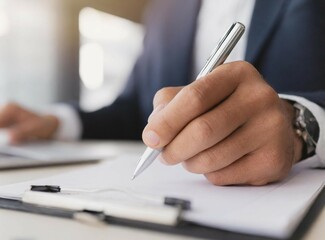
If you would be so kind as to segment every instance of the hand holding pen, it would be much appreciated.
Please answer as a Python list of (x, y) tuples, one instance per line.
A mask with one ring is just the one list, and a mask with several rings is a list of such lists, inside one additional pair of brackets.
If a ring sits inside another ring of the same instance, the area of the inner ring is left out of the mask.
[[(196, 78), (199, 79), (205, 76), (218, 66), (224, 63), (224, 62), (238, 42), (244, 33), (245, 31), (245, 26), (238, 22), (234, 23), (231, 26), (220, 40), (217, 45), (213, 50), (211, 54), (206, 63)], [(133, 176), (132, 180), (143, 172), (146, 168), (152, 164), (152, 163), (158, 156), (162, 150), (161, 148), (155, 149), (148, 147), (142, 156), (138, 163)], [(159, 105), (156, 107), (155, 101), (156, 103), (158, 100), (159, 92), (155, 95), (154, 102), (154, 110), (149, 117), (148, 122), (149, 122), (152, 116), (163, 108), (166, 105)], [(170, 101), (177, 94), (181, 87), (175, 88), (169, 88), (170, 92), (169, 93), (173, 92), (175, 94), (169, 95), (171, 96)]]
[[(156, 94), (154, 102), (154, 112), (143, 132), (143, 139), (146, 145), (154, 149), (163, 149), (160, 156), (161, 161), (168, 165), (182, 163), (185, 169), (193, 173), (204, 174), (207, 179), (214, 184), (219, 185), (245, 184), (260, 185), (279, 180), (287, 175), (293, 164), (301, 158), (302, 142), (292, 127), (293, 109), (289, 103), (279, 98), (277, 93), (263, 79), (258, 71), (249, 63), (241, 61), (220, 65), (207, 75), (184, 87), (162, 89)], [(145, 157), (150, 159), (152, 152), (148, 150)]]

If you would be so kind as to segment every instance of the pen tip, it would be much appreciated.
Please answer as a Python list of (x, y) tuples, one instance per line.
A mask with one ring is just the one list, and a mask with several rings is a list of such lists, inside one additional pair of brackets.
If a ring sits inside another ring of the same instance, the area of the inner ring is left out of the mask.
[(136, 176), (134, 174), (131, 180), (134, 180)]

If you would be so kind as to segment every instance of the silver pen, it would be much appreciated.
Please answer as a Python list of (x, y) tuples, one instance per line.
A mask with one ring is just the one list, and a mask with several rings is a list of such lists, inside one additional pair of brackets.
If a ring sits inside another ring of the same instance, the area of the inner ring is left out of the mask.
[[(206, 63), (199, 74), (196, 79), (198, 79), (206, 75), (212, 71), (218, 66), (224, 63), (226, 59), (229, 55), (240, 39), (245, 31), (245, 27), (242, 23), (236, 22), (231, 25), (231, 26), (226, 32), (212, 52), (211, 56), (208, 59)], [(161, 153), (162, 149), (153, 149), (147, 146), (147, 148), (139, 161), (135, 170), (133, 176), (132, 180), (142, 173), (146, 168), (152, 164), (152, 163), (158, 156)]]

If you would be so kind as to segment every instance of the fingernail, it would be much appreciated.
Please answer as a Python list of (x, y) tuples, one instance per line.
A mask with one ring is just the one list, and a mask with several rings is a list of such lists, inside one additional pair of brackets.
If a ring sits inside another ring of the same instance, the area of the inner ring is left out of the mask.
[(157, 106), (153, 111), (148, 118), (148, 122), (150, 122), (153, 116), (163, 109), (165, 106), (165, 104), (161, 104)]
[(151, 130), (147, 132), (144, 135), (144, 142), (149, 145), (155, 147), (153, 146), (157, 146), (160, 142), (160, 139), (156, 132), (155, 132)]
[(161, 163), (165, 165), (169, 165), (162, 155), (161, 153), (158, 157), (158, 159)]

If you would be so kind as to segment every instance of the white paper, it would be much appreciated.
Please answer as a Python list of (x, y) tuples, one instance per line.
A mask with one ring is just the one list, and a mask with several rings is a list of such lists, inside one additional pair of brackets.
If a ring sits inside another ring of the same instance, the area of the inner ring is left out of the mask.
[(104, 162), (97, 166), (81, 171), (77, 171), (46, 179), (13, 185), (0, 188), (0, 195), (13, 196), (20, 196), (29, 189), (31, 184), (48, 184), (59, 185), (63, 188), (86, 189), (119, 188), (149, 195), (176, 197), (191, 200), (192, 210), (187, 212), (183, 217), (187, 220), (195, 222), (203, 225), (231, 231), (281, 238), (289, 237), (294, 231), (315, 198), (322, 188), (325, 180), (325, 170), (311, 169), (303, 164), (295, 167), (287, 179), (279, 183), (260, 187), (243, 186), (219, 187), (210, 184), (203, 176), (189, 173), (180, 166), (167, 167), (157, 161), (135, 180), (131, 181), (132, 175), (138, 160), (139, 156), (130, 155), (121, 157), (113, 161)]

